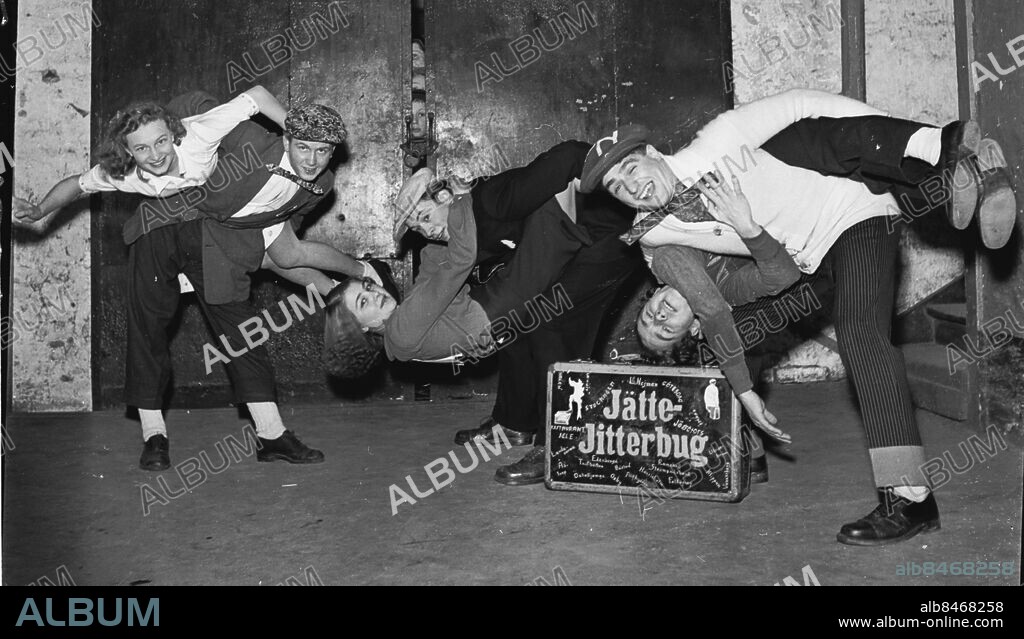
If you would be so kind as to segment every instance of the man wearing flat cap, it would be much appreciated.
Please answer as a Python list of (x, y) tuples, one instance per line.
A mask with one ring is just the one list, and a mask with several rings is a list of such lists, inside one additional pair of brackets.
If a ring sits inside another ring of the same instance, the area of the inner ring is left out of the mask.
[[(238, 326), (259, 313), (250, 302), (250, 273), (264, 266), (265, 250), (287, 224), (298, 227), (302, 216), (318, 205), (333, 188), (334, 174), (327, 168), (335, 147), (346, 139), (346, 129), (336, 110), (313, 103), (286, 113), (283, 137), (249, 121), (238, 124), (222, 139), (218, 152), (220, 160), (204, 185), (160, 201), (159, 212), (154, 214), (153, 201), (145, 202), (125, 224), (124, 237), (129, 249), (126, 403), (139, 408), (145, 444), (139, 466), (146, 470), (160, 471), (170, 466), (169, 447), (161, 411), (171, 372), (167, 330), (177, 308), (180, 294), (178, 274), (183, 274), (195, 289), (201, 310), (217, 336), (222, 336), (237, 355), (225, 365), (238, 403), (247, 404), (260, 442), (258, 461), (283, 460), (292, 463), (322, 463), (324, 454), (305, 445), (284, 425), (277, 407), (273, 370), (265, 346), (249, 347)], [(171, 100), (167, 109), (182, 116), (202, 114), (218, 104), (210, 95), (198, 91)]]
[[(978, 123), (955, 121), (941, 127), (891, 118), (864, 103), (818, 91), (792, 90), (749, 103), (715, 118), (684, 148), (669, 156), (650, 145), (648, 132), (641, 127), (625, 127), (598, 142), (588, 155), (581, 182), (583, 191), (603, 190), (638, 211), (636, 222), (622, 241), (641, 244), (654, 272), (667, 283), (637, 318), (641, 341), (653, 348), (676, 344), (697, 315), (701, 318), (708, 341), (738, 397), (754, 423), (778, 438), (776, 421), (743, 375), (742, 344), (730, 313), (730, 304), (743, 305), (778, 294), (800, 278), (824, 277), (834, 288), (833, 314), (838, 350), (855, 391), (863, 419), (879, 504), (869, 515), (841, 526), (836, 541), (852, 545), (886, 545), (940, 528), (938, 508), (923, 469), (926, 458), (913, 407), (903, 354), (891, 341), (900, 233), (893, 233), (891, 216), (900, 212), (891, 193), (910, 194), (919, 189), (927, 208), (943, 209), (953, 227), (962, 230), (977, 216), (984, 246), (995, 249), (1005, 246), (1013, 231), (1017, 207), (1001, 150), (994, 140), (981, 141)], [(726, 260), (784, 258), (789, 256), (791, 277), (787, 284), (767, 286), (762, 272), (740, 284), (734, 276), (726, 293), (718, 276)], [(983, 161), (982, 148), (995, 152)], [(751, 312), (740, 306), (735, 314)]]

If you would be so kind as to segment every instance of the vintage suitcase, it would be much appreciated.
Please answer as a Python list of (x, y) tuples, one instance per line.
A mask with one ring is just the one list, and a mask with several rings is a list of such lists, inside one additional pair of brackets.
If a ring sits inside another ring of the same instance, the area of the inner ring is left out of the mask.
[(720, 369), (617, 365), (577, 361), (553, 364), (548, 370), (546, 484), (550, 489), (621, 493), (626, 490), (668, 498), (739, 502), (749, 493), (749, 449), (741, 436), (740, 407)]

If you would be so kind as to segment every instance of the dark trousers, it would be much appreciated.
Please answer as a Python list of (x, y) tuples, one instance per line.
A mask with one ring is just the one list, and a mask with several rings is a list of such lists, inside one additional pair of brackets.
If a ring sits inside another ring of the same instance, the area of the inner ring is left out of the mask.
[(869, 448), (901, 446), (921, 446), (921, 441), (913, 410), (903, 353), (890, 341), (895, 293), (895, 271), (900, 235), (888, 232), (886, 218), (873, 218), (857, 224), (843, 233), (827, 254), (835, 285), (834, 319), (840, 356), (853, 384), (864, 421)]
[(537, 318), (537, 298), (556, 282), (562, 272), (583, 246), (593, 244), (587, 231), (572, 221), (551, 198), (526, 220), (519, 247), (505, 265), (484, 284), (472, 287), (470, 296), (482, 306), (492, 324), (502, 318), (520, 327), (531, 326)]
[[(832, 247), (816, 273), (805, 276), (781, 296), (794, 295), (806, 301), (805, 293), (796, 291), (807, 285), (819, 300), (831, 286), (835, 289), (832, 311), (840, 357), (852, 383), (863, 416), (869, 449), (899, 446), (920, 446), (921, 442), (914, 414), (902, 351), (891, 343), (891, 331), (895, 293), (894, 269), (898, 254), (899, 234), (888, 232), (885, 218), (877, 217), (859, 223), (844, 232)], [(748, 322), (757, 327), (756, 334), (769, 335), (788, 323), (788, 314), (776, 304), (780, 296), (772, 296), (734, 308), (733, 315), (735, 323)], [(749, 350), (758, 354), (760, 344), (745, 344)]]
[[(214, 305), (206, 303), (203, 293), (202, 219), (159, 228), (143, 235), (130, 246), (129, 258), (126, 376), (126, 403), (137, 408), (156, 410), (162, 409), (172, 372), (169, 348), (168, 327), (177, 310), (180, 296), (178, 273), (184, 273), (192, 283), (203, 314), (216, 336), (209, 343), (231, 360), (226, 367), (238, 403), (276, 401), (274, 377), (270, 360), (264, 345), (249, 349), (238, 326), (259, 313), (248, 301)], [(223, 334), (234, 352), (246, 351), (235, 358), (228, 354), (220, 339)], [(202, 351), (195, 356), (204, 357)]]
[[(568, 299), (572, 308), (563, 303), (558, 306), (561, 314), (539, 322), (537, 328), (520, 334), (498, 351), (499, 369), (497, 397), (492, 416), (497, 422), (514, 430), (539, 433), (537, 444), (543, 443), (547, 368), (555, 362), (592, 357), (601, 322), (620, 287), (643, 264), (637, 247), (628, 247), (616, 238), (632, 224), (633, 212), (603, 193), (588, 195), (576, 194), (577, 224), (586, 230), (593, 243), (583, 247), (568, 261), (554, 285), (558, 290), (547, 289), (541, 294), (553, 302)], [(510, 266), (521, 257), (525, 265), (531, 262), (529, 229), (522, 223), (580, 175), (589, 144), (568, 140), (554, 146), (525, 167), (513, 169), (481, 181), (473, 190), (474, 211), (479, 231), (478, 261), (503, 260)], [(502, 238), (519, 238), (515, 257), (511, 257), (499, 245)], [(499, 309), (499, 304), (490, 302), (492, 308)]]
[(564, 141), (540, 154), (526, 166), (510, 169), (489, 177), (481, 178), (472, 190), (474, 217), (477, 223), (478, 235), (477, 263), (485, 268), (494, 262), (507, 262), (511, 248), (501, 241), (508, 240), (520, 245), (525, 226), (524, 222), (556, 194), (563, 191), (574, 178), (579, 177), (589, 145), (578, 141)]
[(909, 138), (924, 125), (916, 122), (881, 116), (864, 116), (851, 118), (827, 118), (805, 119), (791, 125), (765, 143), (761, 148), (786, 164), (815, 171), (826, 175), (849, 178), (862, 183), (874, 194), (891, 193), (902, 203), (908, 197), (916, 203), (936, 201), (934, 197), (920, 189), (922, 183), (938, 174), (936, 168), (919, 159), (903, 157)]
[[(545, 443), (544, 414), (546, 407), (547, 369), (552, 363), (592, 357), (601, 322), (622, 285), (642, 265), (642, 259), (634, 251), (624, 252), (619, 248), (624, 244), (612, 234), (582, 250), (564, 271), (557, 284), (573, 305), (563, 314), (539, 325), (536, 329), (522, 336), (499, 352), (499, 376), (496, 401), (492, 414), (495, 421), (514, 430), (537, 433), (536, 445)], [(546, 296), (555, 300), (555, 293), (549, 292)]]

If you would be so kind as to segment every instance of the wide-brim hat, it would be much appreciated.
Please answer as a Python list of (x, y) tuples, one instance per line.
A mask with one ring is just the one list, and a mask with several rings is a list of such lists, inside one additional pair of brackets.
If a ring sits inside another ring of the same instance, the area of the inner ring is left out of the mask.
[(600, 188), (604, 176), (612, 167), (637, 148), (649, 144), (651, 136), (650, 131), (642, 125), (625, 125), (616, 130), (612, 134), (597, 141), (587, 153), (581, 176), (580, 192), (585, 193), (591, 193)]

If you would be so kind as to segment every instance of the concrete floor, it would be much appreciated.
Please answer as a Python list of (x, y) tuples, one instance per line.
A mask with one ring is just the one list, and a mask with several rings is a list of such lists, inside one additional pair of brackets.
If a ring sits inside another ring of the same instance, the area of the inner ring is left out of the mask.
[[(641, 513), (636, 496), (555, 492), (541, 486), (505, 487), (492, 481), (496, 466), (519, 458), (527, 449), (517, 447), (457, 478), (451, 485), (391, 514), (389, 487), (410, 475), (422, 491), (429, 485), (424, 466), (456, 449), (451, 440), (455, 429), (473, 425), (491, 409), (487, 401), (439, 404), (398, 403), (284, 408), (286, 424), (326, 454), (327, 462), (317, 466), (260, 463), (244, 455), (187, 492), (143, 512), (143, 484), (150, 498), (183, 487), (175, 468), (156, 475), (136, 467), (140, 447), (138, 426), (119, 412), (16, 416), (7, 430), (14, 448), (4, 455), (3, 582), (22, 585), (45, 577), (55, 582), (61, 568), (79, 585), (174, 584), (278, 584), (292, 577), (305, 584), (309, 573), (325, 584), (526, 584), (541, 578), (553, 583), (557, 572), (574, 585), (619, 584), (773, 584), (791, 576), (803, 584), (802, 569), (807, 565), (822, 585), (1019, 584), (1022, 451), (1013, 445), (958, 475), (938, 493), (943, 530), (882, 548), (848, 547), (834, 541), (839, 525), (868, 513), (875, 505), (868, 458), (856, 411), (846, 383), (775, 386), (768, 402), (794, 438), (789, 459), (770, 457), (771, 482), (759, 486), (739, 505), (672, 500)], [(241, 441), (243, 423), (234, 410), (173, 411), (169, 417), (173, 464), (197, 457), (202, 469), (223, 467), (219, 446), (230, 435)], [(1014, 561), (1014, 576), (898, 576), (898, 563)], [(962, 425), (919, 411), (921, 428), (929, 458), (948, 452), (958, 466), (966, 465), (960, 444), (973, 434)], [(457, 450), (461, 463), (469, 463), (468, 453)]]

